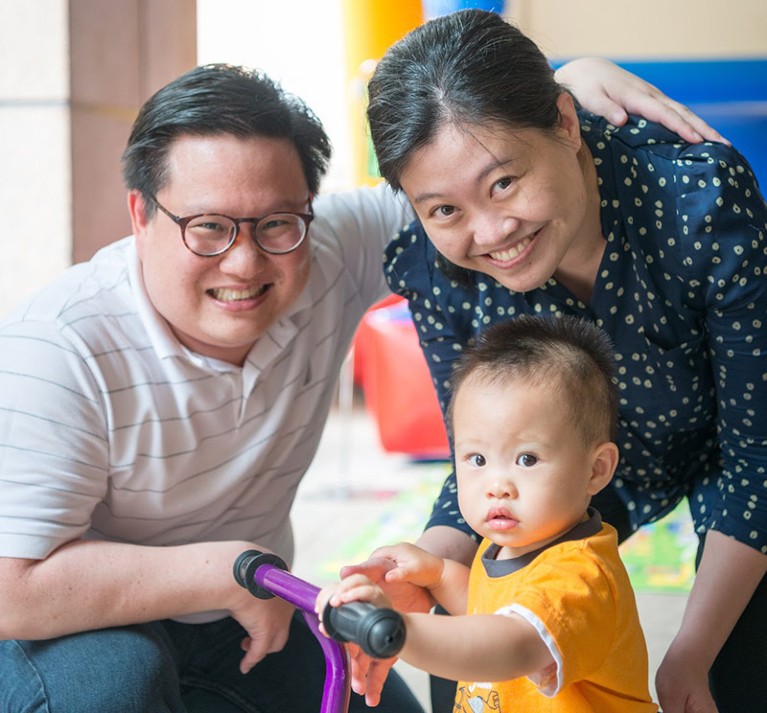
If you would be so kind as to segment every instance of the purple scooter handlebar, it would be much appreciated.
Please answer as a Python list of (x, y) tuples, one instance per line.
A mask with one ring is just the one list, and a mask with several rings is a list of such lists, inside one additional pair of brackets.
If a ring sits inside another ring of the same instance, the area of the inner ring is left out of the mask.
[(355, 642), (369, 655), (378, 658), (389, 658), (396, 655), (405, 643), (405, 627), (401, 616), (393, 610), (375, 607), (369, 603), (357, 602), (334, 607), (327, 606), (323, 612), (324, 627), (331, 639), (320, 633), (318, 616), (313, 612), (320, 589), (288, 572), (286, 563), (276, 555), (249, 550), (240, 554), (234, 564), (234, 579), (256, 597), (265, 599), (278, 596), (299, 609), (321, 646), (326, 660), (326, 673), (322, 713), (343, 713), (348, 709), (349, 693), (349, 659), (345, 648), (341, 642)]

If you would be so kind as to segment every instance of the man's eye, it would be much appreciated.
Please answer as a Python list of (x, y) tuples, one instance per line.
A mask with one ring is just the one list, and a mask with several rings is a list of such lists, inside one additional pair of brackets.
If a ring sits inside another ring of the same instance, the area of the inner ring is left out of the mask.
[(229, 234), (233, 225), (225, 220), (220, 220), (213, 216), (207, 216), (188, 224), (187, 230), (204, 237), (211, 236), (215, 234)]
[(469, 464), (475, 467), (482, 467), (486, 465), (486, 461), (485, 457), (481, 454), (471, 454), (467, 459)]
[(538, 461), (537, 457), (531, 454), (521, 454), (516, 460), (516, 464), (523, 467), (531, 467), (535, 465)]
[(259, 224), (259, 228), (263, 231), (277, 231), (282, 230), (291, 223), (284, 218), (277, 216), (269, 216)]

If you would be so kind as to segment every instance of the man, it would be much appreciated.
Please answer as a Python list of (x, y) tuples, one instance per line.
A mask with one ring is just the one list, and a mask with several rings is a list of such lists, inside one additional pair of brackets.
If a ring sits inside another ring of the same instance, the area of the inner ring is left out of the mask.
[[(322, 654), (307, 627), (278, 599), (259, 601), (235, 583), (231, 568), (239, 552), (252, 547), (277, 553), (290, 562), (293, 552), (289, 512), (299, 482), (314, 455), (332, 399), (339, 369), (363, 312), (386, 292), (380, 261), (385, 240), (410, 219), (404, 204), (383, 188), (330, 197), (312, 206), (331, 151), (323, 127), (301, 101), (285, 94), (265, 76), (224, 65), (194, 69), (152, 96), (138, 115), (123, 158), (134, 236), (108, 246), (87, 263), (72, 268), (0, 323), (0, 637), (0, 709), (83, 711), (319, 711), (324, 673)], [(402, 681), (393, 681), (388, 711), (421, 711)], [(357, 696), (352, 710), (365, 708)]]
[[(293, 558), (289, 513), (296, 489), (317, 448), (341, 365), (361, 316), (386, 290), (381, 265), (384, 245), (413, 214), (384, 187), (313, 200), (330, 156), (328, 139), (314, 114), (259, 73), (221, 65), (196, 68), (159, 91), (141, 108), (123, 157), (133, 235), (104, 248), (89, 262), (75, 266), (0, 323), (0, 711), (161, 711), (317, 711), (325, 669), (319, 648), (307, 628), (280, 599), (257, 600), (235, 583), (231, 567), (241, 551), (254, 548)], [(625, 104), (645, 98), (646, 108), (668, 114), (675, 128), (690, 130), (683, 113), (670, 112), (645, 84), (631, 89), (620, 74), (611, 89), (626, 89)], [(401, 680), (390, 676), (378, 710), (405, 712), (422, 710)], [(602, 87), (590, 87), (593, 100), (612, 110)], [(353, 697), (352, 710), (364, 710), (362, 699)]]

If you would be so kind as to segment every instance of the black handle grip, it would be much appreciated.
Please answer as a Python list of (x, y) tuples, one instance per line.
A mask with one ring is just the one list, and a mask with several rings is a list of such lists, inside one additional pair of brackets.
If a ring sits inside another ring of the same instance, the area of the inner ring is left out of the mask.
[(261, 552), (257, 550), (248, 550), (241, 553), (234, 562), (233, 573), (235, 579), (239, 585), (247, 589), (254, 596), (261, 599), (268, 599), (273, 598), (275, 594), (257, 584), (254, 580), (254, 573), (259, 566), (269, 564), (287, 571), (288, 567), (282, 558), (274, 554)]
[(326, 605), (322, 619), (325, 630), (333, 639), (343, 642), (352, 642), (360, 645), (365, 653), (376, 658), (389, 658), (396, 655), (405, 643), (406, 631), (403, 619), (399, 613), (387, 608), (378, 608), (367, 602), (353, 602), (336, 607)]

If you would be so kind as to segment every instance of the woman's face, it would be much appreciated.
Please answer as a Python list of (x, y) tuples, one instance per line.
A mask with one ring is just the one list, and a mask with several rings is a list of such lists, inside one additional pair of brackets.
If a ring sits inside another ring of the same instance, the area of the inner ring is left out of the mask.
[(569, 94), (560, 96), (561, 125), (552, 132), (530, 129), (510, 130), (497, 124), (478, 126), (447, 124), (440, 129), (433, 141), (415, 152), (402, 173), (401, 184), (434, 245), (448, 260), (461, 267), (486, 273), (511, 290), (526, 291), (541, 286), (559, 270), (576, 273), (593, 263), (593, 252), (604, 248), (599, 223), (599, 201), (595, 180), (589, 182), (577, 117)]

